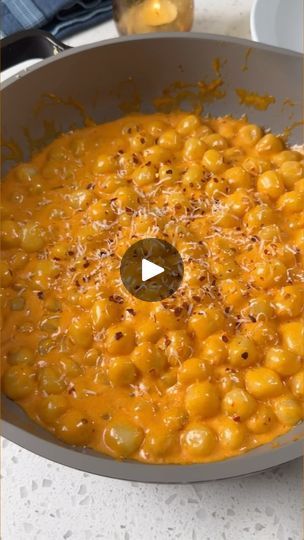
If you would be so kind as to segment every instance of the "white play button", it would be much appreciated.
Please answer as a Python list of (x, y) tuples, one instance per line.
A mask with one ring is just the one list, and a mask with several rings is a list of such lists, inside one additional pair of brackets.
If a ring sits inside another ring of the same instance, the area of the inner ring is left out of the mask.
[(158, 302), (170, 297), (177, 291), (182, 282), (184, 270), (182, 259), (176, 248), (167, 242), (156, 238), (145, 238), (136, 242), (129, 247), (123, 256), (120, 267), (120, 274), (122, 282), (128, 292), (141, 301), (152, 302)]
[(159, 275), (164, 272), (164, 268), (146, 259), (142, 259), (142, 281), (144, 282)]

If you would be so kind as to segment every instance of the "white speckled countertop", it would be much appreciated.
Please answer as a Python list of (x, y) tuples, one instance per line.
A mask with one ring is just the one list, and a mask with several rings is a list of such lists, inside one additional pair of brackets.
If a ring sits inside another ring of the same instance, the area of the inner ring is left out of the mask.
[(188, 485), (161, 485), (133, 483), (99, 477), (64, 467), (41, 458), (5, 440), (3, 446), (2, 488), (3, 520), (2, 540), (98, 540), (252, 540), (302, 540), (301, 527), (301, 480), (302, 470), (301, 461), (297, 460), (267, 472), (246, 478)]
[[(142, 540), (168, 540), (172, 539), (191, 540), (303, 540), (302, 522), (303, 470), (301, 460), (297, 460), (270, 471), (246, 478), (190, 485), (146, 485), (102, 478), (67, 468), (48, 461), (4, 440), (2, 446), (2, 540)], [(250, 38), (249, 15), (253, 0), (196, 0), (196, 18), (193, 30)], [(113, 21), (74, 36), (66, 41), (72, 46), (116, 36)]]

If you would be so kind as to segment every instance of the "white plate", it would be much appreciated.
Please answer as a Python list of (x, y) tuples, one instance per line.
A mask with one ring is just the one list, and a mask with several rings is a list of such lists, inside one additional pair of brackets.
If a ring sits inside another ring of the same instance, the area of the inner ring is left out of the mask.
[(251, 13), (251, 30), (252, 38), (256, 41), (301, 52), (304, 52), (304, 36), (303, 32), (304, 10), (304, 0), (255, 0)]

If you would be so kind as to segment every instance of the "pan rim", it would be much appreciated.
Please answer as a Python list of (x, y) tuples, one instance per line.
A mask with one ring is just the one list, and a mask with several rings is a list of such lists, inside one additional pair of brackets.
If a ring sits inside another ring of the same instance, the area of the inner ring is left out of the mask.
[(303, 61), (304, 54), (295, 51), (274, 46), (257, 42), (247, 39), (210, 33), (186, 32), (177, 33), (171, 32), (156, 33), (141, 35), (124, 36), (110, 39), (97, 41), (92, 43), (75, 47), (72, 47), (53, 56), (38, 62), (31, 66), (23, 69), (16, 74), (10, 77), (1, 83), (1, 91), (3, 91), (13, 84), (18, 82), (22, 78), (30, 75), (37, 70), (44, 68), (49, 64), (84, 51), (100, 47), (114, 46), (123, 43), (147, 41), (169, 40), (173, 39), (180, 40), (207, 40), (216, 41), (224, 43), (230, 43), (242, 46), (252, 49), (258, 49), (296, 58)]
[[(146, 464), (141, 462), (128, 460), (119, 461), (90, 450), (77, 449), (62, 443), (56, 439), (49, 441), (29, 432), (2, 419), (2, 436), (25, 449), (39, 456), (59, 464), (84, 472), (114, 479), (146, 483), (179, 484), (222, 480), (247, 476), (267, 470), (301, 457), (304, 452), (304, 437), (276, 447), (271, 447), (273, 441), (243, 454), (224, 460), (206, 463), (188, 464)], [(255, 453), (258, 449), (269, 447), (269, 451), (259, 454)], [(292, 436), (293, 429), (287, 435)]]

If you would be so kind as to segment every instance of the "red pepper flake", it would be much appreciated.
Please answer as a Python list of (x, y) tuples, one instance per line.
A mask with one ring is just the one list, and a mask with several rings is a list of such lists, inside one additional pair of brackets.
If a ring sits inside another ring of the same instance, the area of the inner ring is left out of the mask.
[(136, 314), (135, 310), (131, 308), (127, 308), (126, 311), (132, 315), (135, 316)]
[(40, 300), (43, 300), (44, 298), (44, 293), (43, 291), (39, 291), (38, 290), (37, 295)]
[(75, 272), (76, 270), (76, 268), (74, 267), (70, 267), (69, 270), (71, 272)]
[(119, 304), (123, 304), (124, 302), (124, 301), (123, 297), (115, 294), (109, 297), (109, 300), (115, 303)]
[(233, 421), (238, 422), (240, 422), (241, 418), (240, 420), (240, 416), (234, 415), (233, 417)]
[(121, 332), (116, 332), (115, 334), (115, 338), (116, 340), (120, 340), (123, 336), (123, 333)]
[(83, 266), (84, 268), (88, 268), (90, 264), (88, 261), (84, 263)]
[(53, 257), (53, 260), (58, 261), (62, 260), (61, 259), (57, 257)]
[(244, 359), (248, 359), (248, 355), (249, 356), (248, 352), (245, 352), (241, 354), (241, 357)]
[(164, 342), (165, 340), (165, 346), (168, 347), (171, 343), (171, 341), (168, 336), (165, 336)]
[(176, 307), (174, 310), (174, 314), (177, 318), (178, 317), (182, 314), (183, 310), (183, 308), (181, 307)]
[(222, 338), (221, 338), (224, 343), (228, 343), (229, 340), (227, 336), (225, 335), (223, 335)]
[(74, 255), (74, 251), (71, 250), (66, 253), (70, 256), (73, 256)]
[(93, 189), (95, 188), (93, 187), (95, 187), (93, 183), (89, 183), (86, 187), (86, 189), (90, 190)]

